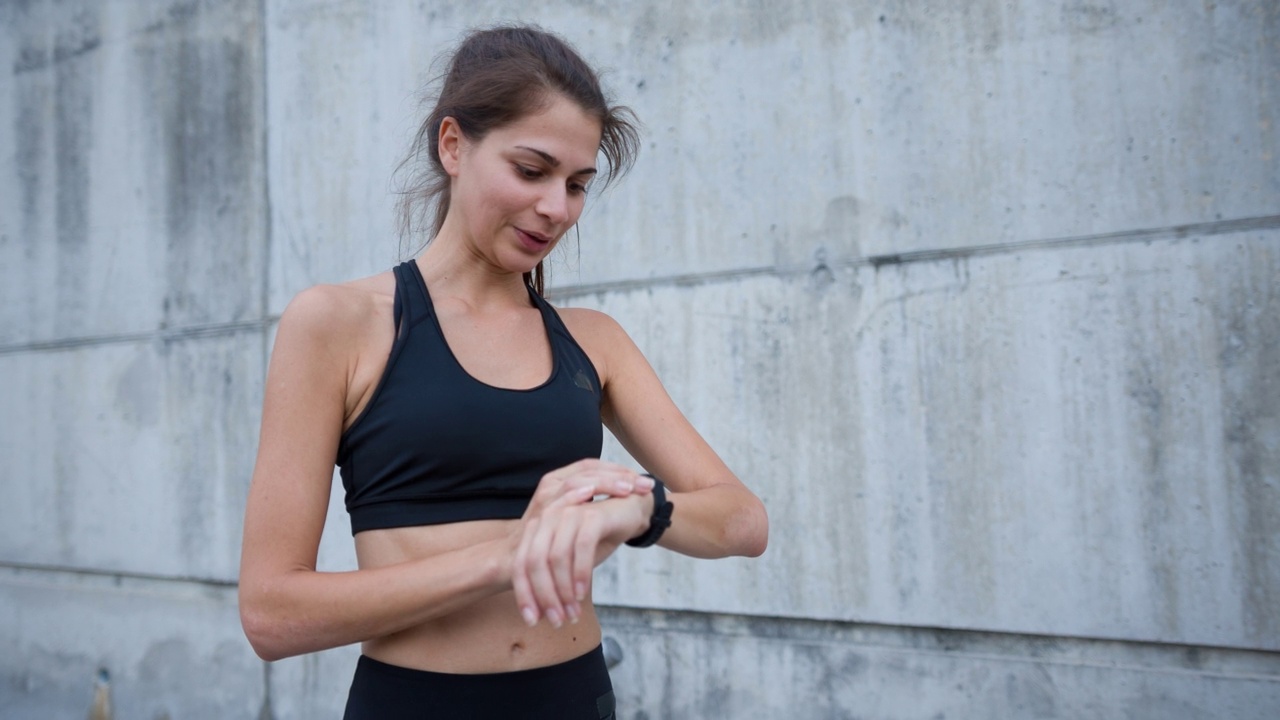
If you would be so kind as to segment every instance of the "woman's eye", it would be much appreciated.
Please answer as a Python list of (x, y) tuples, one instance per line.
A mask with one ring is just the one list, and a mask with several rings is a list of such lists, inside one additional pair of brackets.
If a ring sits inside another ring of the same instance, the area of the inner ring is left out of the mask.
[(535, 179), (541, 176), (541, 174), (538, 170), (520, 165), (516, 165), (517, 172), (523, 177), (529, 179)]

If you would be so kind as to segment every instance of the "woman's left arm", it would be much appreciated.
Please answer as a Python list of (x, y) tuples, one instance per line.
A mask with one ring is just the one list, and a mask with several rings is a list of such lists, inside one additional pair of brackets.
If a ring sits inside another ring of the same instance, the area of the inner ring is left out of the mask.
[[(645, 357), (619, 324), (604, 313), (580, 310), (575, 312), (588, 328), (592, 348), (596, 350), (604, 393), (602, 416), (605, 424), (634, 458), (649, 472), (663, 480), (674, 508), (671, 525), (658, 541), (661, 546), (694, 557), (713, 558), (737, 555), (755, 557), (765, 552), (768, 535), (768, 519), (763, 503), (741, 482), (678, 409)], [(622, 500), (652, 504), (651, 495)]]

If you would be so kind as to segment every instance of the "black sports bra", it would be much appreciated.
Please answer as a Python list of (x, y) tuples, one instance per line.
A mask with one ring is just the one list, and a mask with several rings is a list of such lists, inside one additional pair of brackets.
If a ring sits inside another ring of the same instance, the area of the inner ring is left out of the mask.
[(446, 343), (417, 263), (409, 260), (395, 268), (396, 290), (394, 309), (396, 336), (383, 375), (366, 408), (341, 438), (337, 453), (353, 534), (372, 529), (521, 517), (543, 474), (583, 458), (600, 456), (602, 441), (600, 381), (589, 358), (569, 333), (552, 307), (530, 288), (530, 299), (540, 310), (554, 360), (550, 376), (542, 385), (526, 390), (500, 389), (476, 380), (463, 369)]

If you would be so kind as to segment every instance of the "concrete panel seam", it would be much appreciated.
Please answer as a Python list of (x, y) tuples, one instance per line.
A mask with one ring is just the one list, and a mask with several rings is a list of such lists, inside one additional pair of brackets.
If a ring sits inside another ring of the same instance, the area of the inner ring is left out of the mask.
[[(915, 251), (823, 261), (828, 268), (878, 267), (961, 259), (974, 257), (1074, 247), (1167, 241), (1280, 228), (1280, 215), (1264, 216), (1094, 234), (998, 243), (965, 247)], [(739, 268), (717, 271), (571, 285), (549, 288), (547, 294), (549, 298), (556, 300), (615, 292), (625, 292), (666, 287), (695, 287), (761, 276), (791, 277), (807, 275), (815, 270), (812, 262), (801, 265), (776, 265)]]
[(191, 339), (216, 337), (266, 331), (279, 317), (267, 317), (257, 320), (185, 326), (144, 332), (97, 336), (85, 336), (7, 345), (0, 345), (0, 356), (25, 353), (52, 352), (95, 346), (130, 344), (158, 341), (169, 342)]
[(74, 582), (81, 584), (97, 583), (116, 588), (153, 589), (162, 586), (180, 585), (187, 586), (195, 585), (211, 589), (224, 590), (238, 588), (238, 581), (232, 580), (192, 576), (165, 575), (114, 571), (104, 569), (34, 564), (0, 561), (0, 581), (28, 582), (33, 581), (39, 584)]

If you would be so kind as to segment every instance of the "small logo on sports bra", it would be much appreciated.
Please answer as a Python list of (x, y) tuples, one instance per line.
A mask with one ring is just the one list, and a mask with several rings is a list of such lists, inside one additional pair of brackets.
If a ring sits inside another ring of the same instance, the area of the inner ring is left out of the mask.
[(578, 370), (574, 377), (574, 384), (582, 389), (593, 392), (594, 390), (592, 383), (582, 370)]

